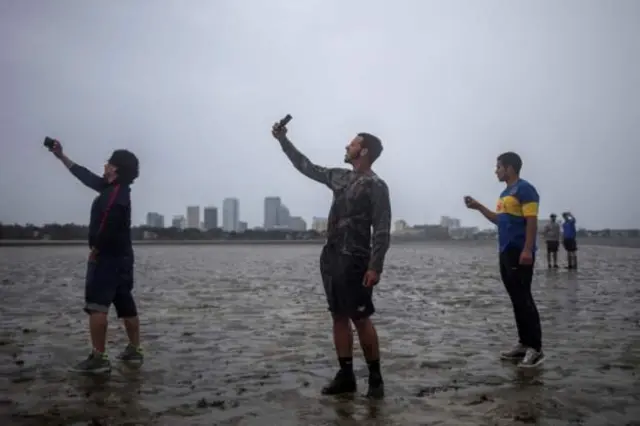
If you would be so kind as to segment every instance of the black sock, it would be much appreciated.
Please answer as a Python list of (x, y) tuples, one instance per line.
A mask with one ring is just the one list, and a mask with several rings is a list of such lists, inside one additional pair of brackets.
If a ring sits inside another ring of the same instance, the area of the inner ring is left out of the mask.
[(367, 361), (370, 376), (381, 376), (380, 365), (380, 361), (378, 360)]
[(352, 357), (340, 357), (339, 360), (338, 358), (341, 371), (345, 373), (352, 374), (353, 374), (353, 368)]

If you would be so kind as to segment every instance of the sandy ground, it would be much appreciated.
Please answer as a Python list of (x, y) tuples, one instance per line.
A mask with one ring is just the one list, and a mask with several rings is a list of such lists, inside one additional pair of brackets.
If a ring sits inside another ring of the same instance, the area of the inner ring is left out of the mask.
[[(318, 275), (319, 246), (146, 246), (137, 248), (137, 295), (142, 313), (144, 346), (148, 357), (140, 372), (117, 365), (107, 381), (80, 377), (68, 373), (68, 366), (86, 356), (89, 349), (82, 304), (85, 247), (0, 247), (0, 424), (5, 425), (367, 425), (599, 425), (640, 425), (640, 249), (589, 247), (581, 248), (579, 272), (548, 271), (540, 261), (535, 278), (535, 295), (541, 313), (547, 361), (541, 371), (524, 373), (498, 360), (498, 352), (515, 341), (512, 311), (498, 276), (494, 243), (467, 245), (460, 244), (398, 246), (391, 249), (383, 281), (377, 289), (375, 319), (381, 339), (387, 399), (373, 404), (361, 396), (345, 400), (319, 396), (319, 390), (335, 373), (336, 363), (331, 341), (329, 317)], [(108, 348), (113, 360), (126, 341), (113, 312)], [(355, 363), (360, 380), (360, 392), (366, 391), (366, 368), (357, 345)]]

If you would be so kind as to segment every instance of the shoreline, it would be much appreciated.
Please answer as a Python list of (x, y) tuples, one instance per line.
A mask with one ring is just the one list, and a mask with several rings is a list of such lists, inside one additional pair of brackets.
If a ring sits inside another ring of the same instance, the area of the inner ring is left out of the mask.
[[(325, 239), (314, 239), (312, 240), (133, 240), (133, 246), (181, 246), (204, 245), (223, 245), (230, 246), (239, 245), (243, 246), (250, 245), (321, 245), (325, 244)], [(20, 240), (0, 239), (0, 247), (49, 247), (72, 246), (87, 246), (87, 240)], [(596, 238), (592, 237), (580, 239), (577, 246), (598, 246), (624, 248), (640, 248), (640, 238)], [(432, 244), (451, 245), (496, 245), (495, 240), (431, 240), (417, 241), (392, 239), (391, 245), (428, 245)], [(539, 242), (539, 250), (544, 252), (544, 246)]]

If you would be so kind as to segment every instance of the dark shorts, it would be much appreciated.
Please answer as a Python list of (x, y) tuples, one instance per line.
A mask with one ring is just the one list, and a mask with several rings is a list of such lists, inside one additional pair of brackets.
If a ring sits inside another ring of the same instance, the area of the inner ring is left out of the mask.
[(547, 252), (552, 253), (557, 253), (559, 248), (559, 241), (546, 241), (547, 251)]
[(375, 311), (372, 296), (372, 288), (364, 287), (363, 282), (368, 266), (369, 259), (365, 257), (348, 255), (340, 253), (330, 247), (325, 246), (322, 251), (320, 262), (320, 269), (329, 311), (336, 316), (348, 317), (356, 320), (370, 317)]
[(88, 262), (85, 284), (85, 312), (89, 313), (96, 312), (108, 313), (111, 303), (115, 307), (118, 318), (129, 318), (137, 316), (137, 308), (132, 293), (134, 280), (133, 279), (133, 261), (114, 258), (100, 258), (96, 261), (92, 261)]
[(569, 252), (573, 252), (577, 251), (577, 243), (575, 238), (565, 238), (563, 241), (563, 245), (566, 251)]

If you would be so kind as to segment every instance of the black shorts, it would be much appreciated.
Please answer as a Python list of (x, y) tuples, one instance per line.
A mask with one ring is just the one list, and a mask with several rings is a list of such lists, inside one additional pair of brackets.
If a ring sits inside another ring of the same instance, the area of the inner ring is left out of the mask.
[(569, 252), (573, 252), (577, 251), (577, 243), (575, 238), (565, 238), (563, 241), (563, 245), (566, 251)]
[(112, 303), (119, 318), (129, 318), (137, 316), (137, 308), (132, 294), (133, 286), (133, 263), (130, 259), (110, 258), (98, 258), (97, 261), (88, 261), (85, 284), (85, 305), (84, 309), (86, 313), (99, 312), (107, 313)]
[(546, 241), (547, 251), (547, 252), (552, 253), (557, 253), (559, 248), (559, 241)]
[(368, 288), (363, 285), (364, 277), (368, 267), (368, 257), (343, 254), (326, 245), (322, 251), (320, 262), (320, 269), (329, 311), (336, 316), (348, 317), (354, 320), (367, 318), (375, 312), (372, 296), (372, 288)]

